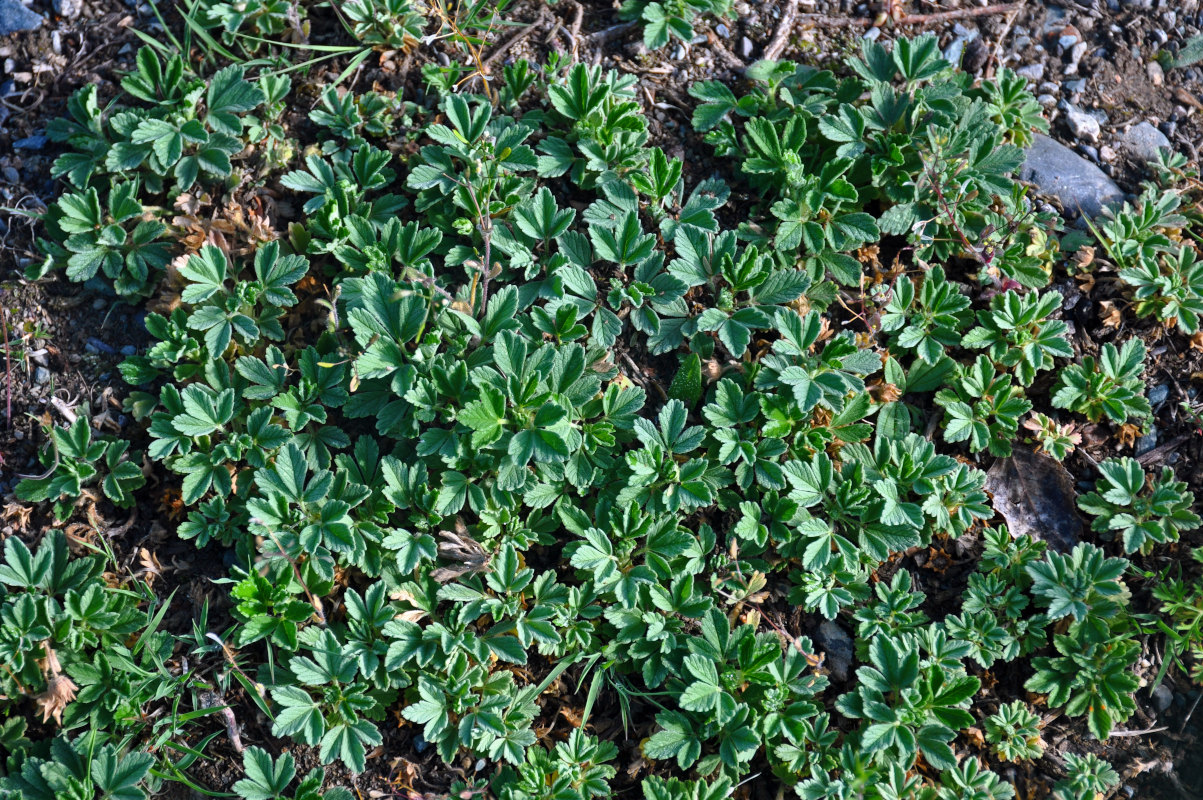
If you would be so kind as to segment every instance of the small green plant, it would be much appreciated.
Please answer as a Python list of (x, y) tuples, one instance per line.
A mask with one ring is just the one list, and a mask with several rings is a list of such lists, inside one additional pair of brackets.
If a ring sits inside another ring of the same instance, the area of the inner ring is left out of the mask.
[(975, 452), (988, 449), (992, 455), (1005, 457), (1011, 454), (1011, 444), (1017, 434), (1021, 417), (1032, 409), (1031, 403), (1023, 395), (1022, 389), (1013, 385), (1009, 374), (997, 372), (993, 363), (984, 355), (979, 355), (971, 367), (965, 368), (959, 366), (948, 387), (936, 393), (935, 400), (945, 411), (944, 436), (948, 442), (968, 441), (971, 450)]
[(358, 41), (376, 48), (398, 50), (409, 52), (418, 47), (428, 21), (424, 9), (412, 0), (349, 0), (339, 7), (350, 21), (353, 34)]
[(67, 276), (71, 281), (84, 282), (100, 274), (111, 280), (117, 294), (128, 297), (149, 294), (170, 259), (170, 246), (161, 239), (167, 227), (162, 222), (144, 217), (144, 208), (138, 200), (140, 186), (137, 180), (127, 182), (114, 183), (108, 194), (107, 208), (102, 209), (97, 190), (91, 187), (82, 192), (64, 194), (52, 207), (44, 219), (49, 239), (46, 244), (47, 259), (42, 265), (27, 272), (30, 277), (39, 277), (58, 267), (65, 268)]
[(698, 17), (708, 14), (718, 17), (726, 16), (730, 10), (730, 0), (658, 0), (654, 2), (647, 0), (625, 0), (620, 11), (621, 18), (631, 20), (638, 19), (643, 21), (643, 43), (650, 50), (656, 50), (668, 44), (670, 36), (688, 44), (694, 37), (694, 24)]
[(1043, 754), (1044, 750), (1040, 735), (1040, 718), (1023, 701), (1017, 700), (999, 707), (998, 712), (986, 718), (984, 725), (986, 738), (997, 756), (1007, 761), (1018, 762), (1040, 758)]
[(264, 749), (252, 746), (245, 749), (242, 754), (243, 768), (247, 776), (234, 783), (232, 790), (244, 800), (350, 800), (353, 796), (347, 789), (335, 788), (322, 792), (325, 775), (323, 769), (315, 768), (305, 776), (291, 793), (287, 790), (296, 776), (295, 758), (287, 751), (274, 760)]
[(39, 455), (46, 472), (37, 477), (27, 477), (18, 484), (15, 492), (18, 499), (28, 502), (53, 501), (56, 519), (66, 519), (90, 485), (98, 482), (105, 496), (118, 507), (131, 507), (134, 503), (133, 491), (145, 484), (145, 478), (140, 468), (126, 458), (129, 442), (108, 437), (94, 438), (88, 418), (81, 416), (67, 428), (52, 427), (49, 431), (51, 439), (50, 446)]
[(1011, 289), (992, 298), (989, 311), (978, 312), (979, 326), (966, 333), (961, 343), (964, 348), (986, 349), (989, 356), (996, 364), (1013, 371), (1021, 385), (1029, 387), (1038, 372), (1053, 369), (1055, 358), (1073, 358), (1073, 351), (1066, 337), (1067, 328), (1065, 322), (1050, 319), (1050, 315), (1060, 307), (1061, 297), (1057, 292), (1020, 294)]
[(1107, 459), (1099, 465), (1100, 476), (1094, 491), (1077, 499), (1079, 508), (1093, 516), (1092, 529), (1120, 539), (1126, 553), (1150, 552), (1155, 544), (1177, 541), (1181, 531), (1193, 530), (1201, 524), (1200, 517), (1190, 510), (1195, 500), (1185, 483), (1175, 480), (1172, 469), (1164, 466), (1160, 475), (1146, 486), (1145, 471), (1134, 458)]
[(1151, 411), (1148, 401), (1143, 395), (1144, 385), (1142, 378), (1146, 348), (1141, 340), (1132, 338), (1119, 349), (1109, 342), (1104, 344), (1099, 357), (1085, 356), (1080, 364), (1072, 364), (1061, 370), (1053, 392), (1052, 405), (1056, 408), (1067, 409), (1084, 415), (1093, 423), (1105, 417), (1117, 425), (1126, 423), (1130, 419), (1142, 419), (1149, 416)]
[(1024, 428), (1033, 432), (1042, 452), (1059, 461), (1063, 461), (1082, 441), (1081, 434), (1077, 433), (1073, 424), (1062, 424), (1049, 416), (1035, 411), (1023, 424)]
[[(1203, 683), (1203, 581), (1166, 577), (1153, 588), (1153, 596), (1159, 601), (1158, 614), (1145, 616), (1151, 627), (1167, 634), (1167, 656), (1197, 683)], [(1203, 548), (1194, 548), (1191, 552), (1192, 560), (1203, 564)], [(1187, 664), (1182, 658), (1188, 655), (1191, 663)]]
[(1065, 757), (1067, 776), (1054, 785), (1054, 797), (1058, 800), (1089, 800), (1112, 790), (1119, 785), (1119, 776), (1106, 761), (1093, 754), (1079, 755), (1068, 752)]

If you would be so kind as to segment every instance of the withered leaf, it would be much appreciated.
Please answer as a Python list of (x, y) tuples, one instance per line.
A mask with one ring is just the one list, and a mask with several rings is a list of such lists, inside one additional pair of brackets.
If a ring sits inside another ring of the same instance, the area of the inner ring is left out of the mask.
[(1025, 448), (1015, 447), (1011, 457), (996, 461), (987, 473), (986, 488), (993, 496), (993, 508), (1006, 519), (1011, 536), (1027, 535), (1046, 542), (1054, 549), (1067, 552), (1080, 542), (1083, 523), (1075, 510), (1076, 493), (1072, 476), (1057, 460)]
[(438, 545), (438, 556), (456, 563), (437, 568), (431, 572), (431, 576), (441, 584), (466, 574), (487, 571), (491, 557), (484, 547), (469, 536), (465, 528), (461, 531), (453, 532), (444, 530), (440, 531), (441, 540)]

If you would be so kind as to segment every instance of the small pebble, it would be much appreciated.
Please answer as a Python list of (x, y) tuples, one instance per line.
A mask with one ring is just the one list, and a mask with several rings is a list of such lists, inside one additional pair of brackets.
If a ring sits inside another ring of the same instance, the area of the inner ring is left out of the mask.
[(1077, 149), (1085, 156), (1091, 160), (1097, 162), (1099, 161), (1099, 151), (1094, 146), (1085, 144), (1079, 144)]
[(47, 368), (39, 366), (35, 368), (34, 379), (35, 384), (39, 385), (43, 385), (47, 383), (51, 380), (51, 374)]
[(722, 38), (726, 39), (730, 37), (730, 32), (726, 25), (720, 22), (715, 28), (715, 33)]
[(1153, 428), (1149, 433), (1138, 438), (1135, 443), (1135, 456), (1139, 457), (1153, 450), (1157, 445), (1158, 438), (1157, 429)]
[(136, 355), (137, 351), (136, 347), (132, 345), (125, 345), (120, 350), (120, 355), (128, 357)]
[(1016, 70), (1016, 74), (1027, 78), (1035, 82), (1039, 82), (1043, 80), (1045, 67), (1043, 63), (1027, 65)]
[(1102, 162), (1111, 162), (1115, 160), (1116, 156), (1115, 150), (1110, 145), (1104, 145), (1099, 148), (1099, 157)]
[(1037, 97), (1037, 102), (1044, 107), (1052, 107), (1056, 105), (1057, 101), (1053, 95), (1047, 94), (1042, 94)]
[(39, 151), (44, 148), (48, 140), (45, 135), (35, 134), (18, 140), (13, 143), (14, 149), (21, 149), (33, 151)]
[(1080, 94), (1085, 90), (1087, 82), (1085, 78), (1078, 78), (1078, 79), (1067, 81), (1063, 84), (1063, 90), (1072, 94)]
[(1088, 48), (1088, 43), (1081, 41), (1074, 45), (1070, 52), (1070, 60), (1065, 70), (1065, 75), (1077, 74), (1080, 62), (1085, 53)]
[(93, 310), (100, 310), (104, 309), (107, 305), (107, 301), (102, 298), (97, 298), (93, 301), (92, 306)]
[(739, 45), (739, 51), (742, 58), (747, 59), (751, 57), (753, 49), (753, 42), (747, 37), (745, 36), (741, 38)]
[(1168, 686), (1162, 683), (1153, 692), (1151, 698), (1153, 706), (1158, 713), (1163, 713), (1169, 708), (1173, 701), (1173, 693)]
[(91, 348), (91, 351), (106, 354), (115, 354), (116, 350), (110, 345), (101, 340), (94, 337), (90, 337), (86, 340), (85, 349)]
[(1149, 389), (1147, 397), (1150, 404), (1154, 409), (1163, 404), (1168, 399), (1169, 391), (1169, 386), (1166, 384), (1159, 384)]
[(1066, 112), (1066, 121), (1075, 138), (1088, 140), (1092, 142), (1097, 140), (1101, 130), (1100, 124), (1094, 117), (1078, 108), (1071, 105)]
[(1164, 71), (1161, 65), (1155, 61), (1151, 61), (1146, 65), (1146, 70), (1149, 80), (1156, 86), (1162, 86), (1164, 79)]
[(866, 40), (874, 41), (880, 37), (881, 33), (881, 29), (877, 26), (873, 26), (864, 34), (863, 38)]

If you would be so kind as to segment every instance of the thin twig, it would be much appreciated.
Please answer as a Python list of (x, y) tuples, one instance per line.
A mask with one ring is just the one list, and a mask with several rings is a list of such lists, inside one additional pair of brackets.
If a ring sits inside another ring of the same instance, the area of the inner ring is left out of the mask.
[(899, 21), (898, 25), (919, 25), (947, 21), (1009, 13), (1019, 10), (1023, 6), (1023, 2), (1016, 3), (1000, 4), (981, 7), (973, 7), (926, 14), (906, 15)]
[[(926, 14), (906, 14), (897, 21), (896, 26), (921, 25), (970, 18), (1010, 13), (1020, 8), (1023, 3), (1011, 3), (951, 10)], [(796, 20), (831, 27), (872, 27), (877, 21), (873, 18), (837, 17), (821, 14), (799, 14)]]
[(542, 6), (540, 15), (534, 21), (512, 34), (500, 43), (493, 52), (483, 59), (482, 64), (488, 66), (497, 60), (513, 47), (533, 34), (546, 17), (546, 6)]
[(587, 44), (603, 44), (612, 39), (620, 36), (635, 28), (638, 23), (635, 21), (622, 23), (591, 33), (584, 37)]
[(1158, 726), (1160, 727), (1148, 728), (1143, 730), (1129, 731), (1112, 731), (1108, 736), (1115, 737), (1135, 737), (1153, 733), (1156, 733), (1168, 730), (1168, 726)]
[(1143, 466), (1147, 466), (1151, 464), (1156, 464), (1162, 457), (1175, 450), (1183, 443), (1193, 438), (1193, 434), (1183, 434), (1137, 457), (1136, 460)]
[(742, 73), (747, 69), (747, 64), (741, 59), (734, 54), (716, 37), (711, 36), (711, 44), (715, 52), (726, 65), (737, 72)]
[(797, 17), (798, 0), (789, 0), (773, 37), (763, 51), (763, 60), (775, 60), (780, 56), (787, 44), (791, 32)]
[(993, 63), (991, 64), (987, 73), (987, 77), (993, 77), (994, 73), (995, 67), (1001, 65), (1004, 44), (1012, 29), (1014, 24), (1018, 17), (1020, 12), (1026, 4), (1026, 0), (1020, 0), (1016, 5), (1016, 9), (1008, 15), (1003, 31), (996, 41), (995, 47), (991, 57)]
[(0, 308), (0, 324), (3, 330), (3, 343), (5, 359), (6, 393), (6, 430), (11, 430), (12, 402), (12, 376), (11, 355), (8, 335), (7, 314), (7, 308)]
[(574, 65), (578, 59), (578, 45), (580, 37), (580, 32), (583, 21), (584, 8), (580, 2), (573, 0), (571, 3), (574, 7), (574, 16), (572, 24), (568, 31), (568, 35), (570, 40), (571, 54), (571, 61)]

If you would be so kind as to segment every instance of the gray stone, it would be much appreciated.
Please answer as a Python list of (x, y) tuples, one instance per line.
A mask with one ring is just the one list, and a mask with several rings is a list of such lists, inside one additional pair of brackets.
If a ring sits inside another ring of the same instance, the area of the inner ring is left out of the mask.
[(873, 26), (864, 34), (863, 38), (867, 40), (873, 41), (879, 38), (881, 34), (881, 30), (878, 26)]
[(67, 19), (71, 19), (78, 16), (82, 8), (81, 0), (53, 0), (52, 4), (56, 14)]
[(137, 351), (136, 347), (132, 345), (125, 345), (120, 350), (120, 355), (128, 357), (136, 355)]
[(1042, 94), (1037, 96), (1037, 102), (1041, 105), (1047, 108), (1056, 105), (1057, 100), (1052, 94)]
[(1153, 706), (1157, 713), (1163, 713), (1169, 708), (1173, 701), (1173, 692), (1163, 682), (1153, 692), (1151, 698)]
[(44, 20), (42, 16), (26, 7), (18, 0), (0, 0), (0, 36), (4, 36), (18, 32), (36, 30)]
[(1084, 77), (1077, 79), (1064, 82), (1063, 89), (1070, 94), (1079, 94), (1085, 90), (1087, 81)]
[(951, 64), (958, 65), (961, 63), (965, 45), (965, 40), (959, 38), (954, 40), (942, 51), (943, 58)]
[(1134, 450), (1137, 458), (1151, 451), (1157, 446), (1158, 438), (1157, 428), (1152, 428), (1149, 433), (1138, 438), (1135, 443)]
[(1078, 74), (1079, 66), (1081, 60), (1088, 48), (1088, 44), (1084, 41), (1080, 41), (1071, 48), (1070, 53), (1070, 57), (1069, 62), (1064, 71), (1064, 75), (1074, 75)]
[(1037, 134), (1020, 170), (1021, 179), (1034, 183), (1043, 193), (1056, 197), (1069, 216), (1083, 214), (1092, 218), (1098, 215), (1106, 205), (1122, 203), (1124, 196), (1120, 188), (1097, 167), (1065, 146), (1046, 136)]
[(720, 23), (715, 27), (715, 31), (717, 35), (724, 39), (729, 38), (730, 32), (727, 26), (722, 23)]
[(1166, 384), (1158, 384), (1149, 389), (1147, 396), (1149, 403), (1154, 409), (1163, 404), (1168, 399), (1169, 391), (1169, 386)]
[(1164, 134), (1148, 121), (1144, 121), (1117, 135), (1115, 145), (1136, 160), (1142, 163), (1157, 160), (1159, 148), (1171, 148), (1171, 142)]
[(747, 59), (751, 57), (753, 49), (753, 43), (746, 35), (740, 39), (739, 49), (741, 57)]
[(1153, 85), (1158, 87), (1162, 85), (1164, 81), (1164, 70), (1158, 62), (1154, 61), (1150, 61), (1146, 66), (1146, 71), (1149, 78)]
[(848, 633), (834, 621), (825, 620), (816, 631), (815, 644), (825, 655), (825, 664), (837, 681), (844, 681), (849, 677), (854, 653), (852, 640)]
[(1035, 82), (1043, 81), (1045, 67), (1043, 63), (1037, 63), (1024, 66), (1016, 70), (1016, 74), (1030, 79)]
[(117, 352), (113, 347), (102, 340), (95, 337), (90, 337), (86, 340), (85, 349), (94, 352), (112, 355)]
[(1066, 121), (1071, 131), (1076, 138), (1092, 141), (1097, 141), (1101, 128), (1097, 119), (1071, 104), (1066, 111)]
[(47, 368), (39, 366), (35, 369), (34, 376), (34, 382), (38, 385), (43, 385), (47, 383), (51, 380), (51, 374)]
[(36, 134), (18, 140), (13, 143), (14, 149), (21, 149), (33, 151), (39, 151), (44, 148), (48, 140), (46, 135)]

